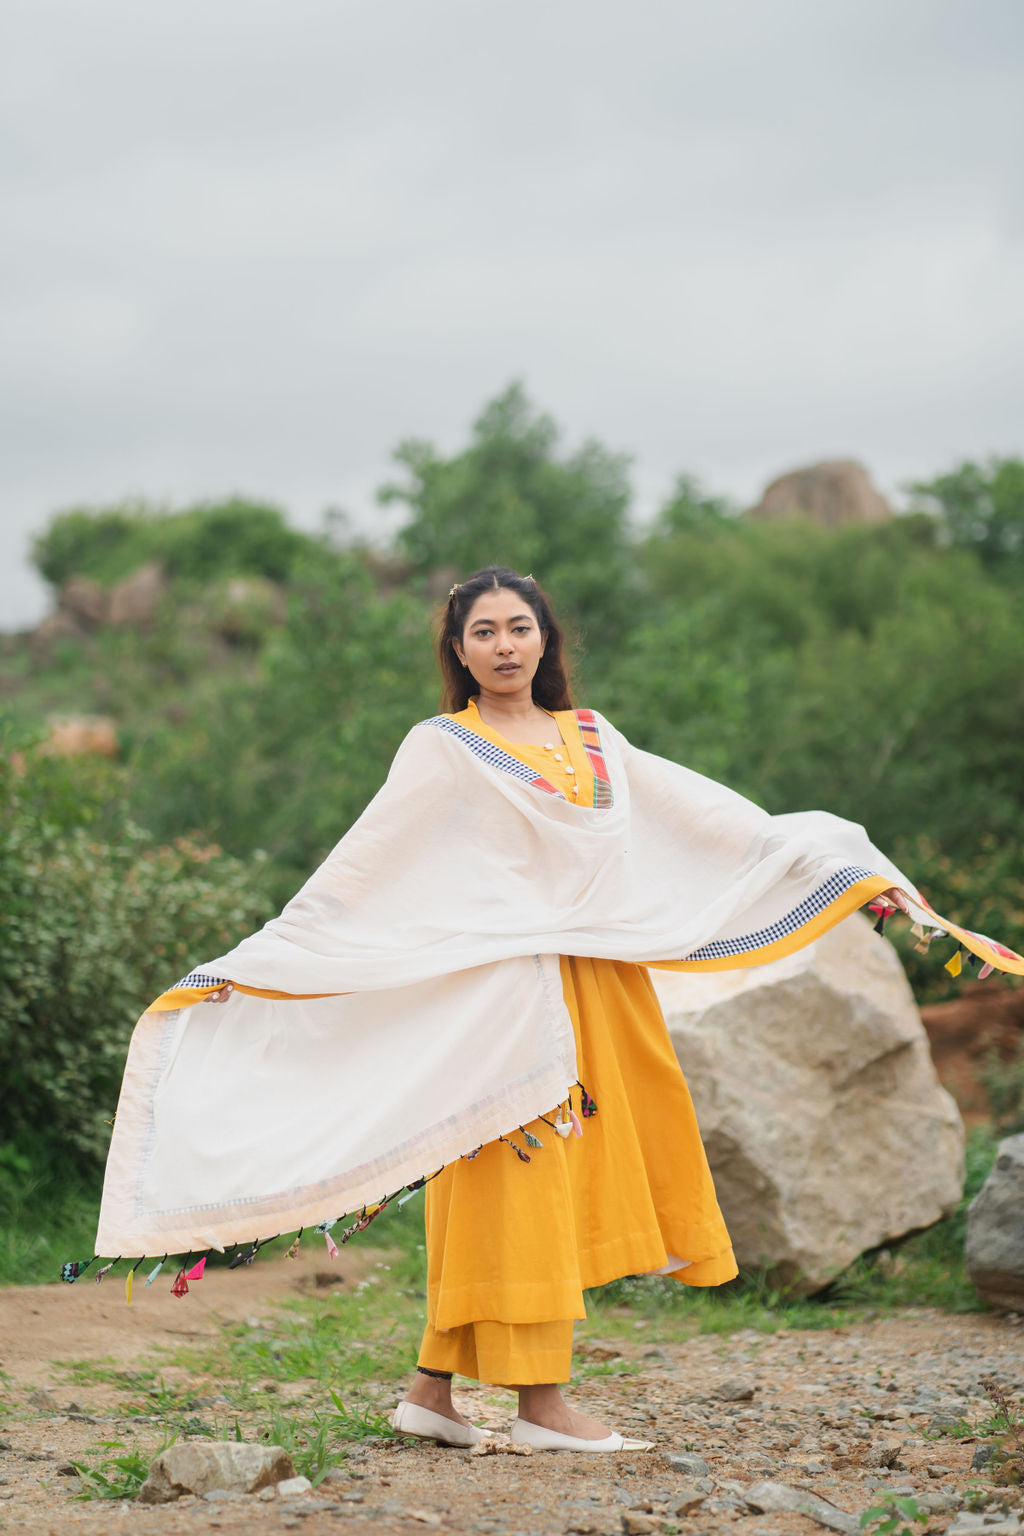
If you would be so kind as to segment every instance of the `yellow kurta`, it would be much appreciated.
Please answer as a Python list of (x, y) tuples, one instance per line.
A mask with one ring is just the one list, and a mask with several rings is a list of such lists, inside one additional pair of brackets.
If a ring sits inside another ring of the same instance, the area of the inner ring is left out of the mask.
[[(598, 1114), (582, 1120), (583, 1136), (564, 1139), (540, 1119), (526, 1127), (544, 1146), (531, 1150), (520, 1131), (510, 1137), (531, 1159), (522, 1163), (509, 1146), (493, 1141), (475, 1157), (450, 1164), (426, 1185), (428, 1319), (419, 1364), (506, 1385), (567, 1380), (570, 1372), (572, 1321), (586, 1316), (582, 1291), (625, 1275), (662, 1270), (683, 1283), (714, 1286), (735, 1277), (737, 1270), (690, 1099), (646, 968), (615, 960), (562, 957), (563, 990), (574, 1028), (580, 1081), (598, 1105)], [(528, 764), (569, 799), (592, 804), (593, 776), (573, 712), (557, 712), (550, 748), (511, 743), (484, 724), (473, 704), (454, 718)]]

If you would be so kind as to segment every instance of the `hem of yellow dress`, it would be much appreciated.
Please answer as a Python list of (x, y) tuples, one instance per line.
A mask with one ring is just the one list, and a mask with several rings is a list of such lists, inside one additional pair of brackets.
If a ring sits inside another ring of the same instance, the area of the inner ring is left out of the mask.
[(470, 1379), (507, 1387), (566, 1382), (570, 1379), (572, 1365), (573, 1321), (567, 1318), (550, 1320), (543, 1325), (548, 1338), (554, 1333), (561, 1336), (555, 1345), (530, 1340), (531, 1325), (496, 1324), (491, 1320), (479, 1320), (480, 1326), (465, 1324), (451, 1330), (436, 1330), (429, 1324), (421, 1342), (418, 1363), (428, 1369), (448, 1371)]
[(737, 1277), (740, 1272), (731, 1246), (720, 1254), (708, 1259), (694, 1262), (679, 1270), (671, 1272), (668, 1278), (693, 1287), (712, 1287), (727, 1283)]

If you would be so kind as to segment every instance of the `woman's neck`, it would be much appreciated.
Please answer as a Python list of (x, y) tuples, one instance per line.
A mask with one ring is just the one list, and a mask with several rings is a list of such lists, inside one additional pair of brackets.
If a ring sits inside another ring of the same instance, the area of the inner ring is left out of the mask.
[(483, 722), (511, 740), (521, 740), (528, 743), (535, 739), (538, 744), (544, 744), (557, 730), (550, 715), (535, 703), (529, 690), (512, 695), (496, 695), (482, 689), (474, 703)]

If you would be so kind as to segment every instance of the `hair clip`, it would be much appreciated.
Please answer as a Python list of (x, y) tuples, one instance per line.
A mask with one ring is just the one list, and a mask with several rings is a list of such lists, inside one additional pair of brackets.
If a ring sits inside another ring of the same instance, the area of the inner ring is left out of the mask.
[(461, 584), (456, 582), (451, 586), (448, 596), (449, 603), (459, 588)]

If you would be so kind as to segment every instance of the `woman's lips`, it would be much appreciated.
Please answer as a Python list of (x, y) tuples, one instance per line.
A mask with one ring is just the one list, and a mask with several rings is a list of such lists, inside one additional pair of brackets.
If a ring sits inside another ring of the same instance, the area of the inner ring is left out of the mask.
[(497, 667), (495, 670), (500, 673), (510, 674), (519, 670), (519, 664), (505, 664)]

